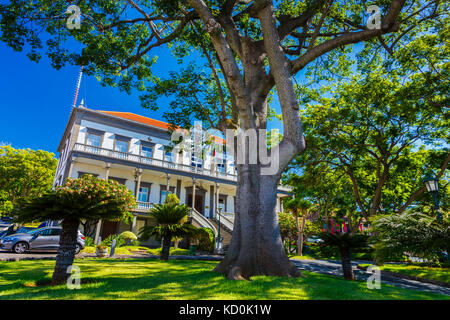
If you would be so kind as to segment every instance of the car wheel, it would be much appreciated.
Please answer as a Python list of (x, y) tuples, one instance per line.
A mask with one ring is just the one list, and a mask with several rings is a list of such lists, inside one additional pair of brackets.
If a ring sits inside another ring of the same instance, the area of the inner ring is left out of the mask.
[(21, 254), (25, 253), (28, 249), (28, 244), (24, 242), (19, 242), (14, 245), (13, 250), (14, 253)]
[(75, 255), (79, 253), (81, 250), (81, 246), (78, 244), (76, 244), (75, 251)]

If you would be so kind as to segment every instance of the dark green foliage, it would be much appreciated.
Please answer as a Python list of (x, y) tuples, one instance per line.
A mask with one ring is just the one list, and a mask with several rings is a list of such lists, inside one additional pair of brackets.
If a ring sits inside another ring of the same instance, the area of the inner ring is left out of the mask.
[(191, 235), (194, 236), (198, 233), (197, 228), (190, 224), (184, 223), (187, 221), (187, 217), (190, 211), (189, 207), (183, 204), (179, 204), (172, 199), (163, 204), (157, 204), (152, 208), (150, 210), (148, 214), (154, 219), (156, 225), (147, 226), (141, 229), (139, 236), (144, 240), (154, 237), (158, 240), (162, 240), (163, 244), (163, 249), (161, 255), (161, 260), (167, 260), (169, 256), (170, 244), (173, 238), (177, 237), (180, 238)]
[(131, 210), (136, 206), (135, 198), (130, 190), (114, 181), (101, 180), (91, 175), (86, 175), (78, 179), (68, 178), (66, 183), (43, 195), (22, 199), (14, 211), (17, 221), (24, 222), (51, 220), (62, 220), (62, 228), (57, 256), (52, 280), (52, 284), (60, 284), (65, 282), (71, 274), (66, 271), (74, 262), (77, 234), (81, 219), (93, 219), (120, 220), (129, 221), (132, 216)]
[(0, 146), (0, 216), (6, 216), (10, 214), (19, 199), (34, 196), (38, 196), (51, 190), (58, 160), (54, 156), (54, 154), (42, 150), (20, 149), (15, 149), (9, 146)]
[(368, 246), (368, 242), (369, 236), (364, 234), (357, 234), (359, 233), (353, 234), (348, 232), (346, 233), (336, 233), (332, 234), (328, 232), (323, 232), (319, 235), (321, 239), (324, 240), (324, 245), (337, 247), (338, 248), (348, 248), (353, 249), (360, 248), (364, 248)]
[(156, 225), (144, 227), (139, 234), (142, 239), (147, 239), (154, 235), (158, 239), (168, 236), (173, 237), (181, 237), (186, 235), (193, 226), (191, 225), (185, 224), (187, 217), (190, 211), (189, 207), (185, 205), (181, 205), (174, 203), (166, 203), (162, 204), (157, 204), (152, 208), (150, 210), (148, 214), (156, 221)]
[(107, 239), (102, 240), (101, 245), (107, 247), (111, 247), (113, 238), (114, 239), (116, 239), (116, 247), (121, 247), (126, 245), (126, 240), (118, 235), (111, 235), (106, 238)]
[(85, 246), (88, 247), (96, 245), (94, 243), (94, 239), (90, 237), (86, 236), (85, 237)]
[(209, 228), (201, 227), (203, 228), (198, 228), (199, 233), (198, 240), (198, 250), (210, 252), (214, 252), (214, 232)]
[(26, 222), (52, 220), (58, 221), (66, 218), (81, 219), (105, 219), (130, 221), (132, 215), (130, 211), (135, 207), (135, 199), (131, 191), (126, 188), (115, 181), (108, 181), (99, 179), (90, 175), (86, 175), (78, 179), (70, 179), (62, 186), (57, 187), (56, 189), (41, 196), (30, 197), (21, 201), (14, 211), (18, 222)]
[(279, 212), (278, 215), (279, 224), (281, 235), (282, 240), (295, 240), (297, 236), (297, 230), (294, 217), (292, 214)]
[(332, 234), (327, 232), (322, 232), (320, 235), (321, 239), (324, 240), (323, 245), (328, 246), (335, 247), (339, 249), (343, 273), (346, 280), (354, 280), (354, 276), (351, 263), (352, 255), (352, 250), (358, 248), (364, 248), (368, 246), (368, 240), (369, 236), (364, 234), (352, 233), (348, 232), (344, 233), (336, 233)]
[(400, 215), (391, 215), (381, 216), (375, 219), (372, 225), (372, 231), (375, 235), (373, 240), (377, 262), (381, 263), (385, 261), (398, 260), (402, 258), (405, 253), (417, 257), (427, 259), (432, 262), (437, 262), (442, 256), (442, 252), (450, 252), (450, 227), (449, 218), (445, 216), (443, 221), (439, 221), (435, 218), (418, 212), (407, 211)]

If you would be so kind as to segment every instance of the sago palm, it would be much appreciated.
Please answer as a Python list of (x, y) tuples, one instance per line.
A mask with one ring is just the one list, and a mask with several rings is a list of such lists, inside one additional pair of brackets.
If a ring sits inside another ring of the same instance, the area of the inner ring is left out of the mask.
[(354, 280), (354, 277), (351, 262), (351, 249), (367, 247), (368, 236), (363, 234), (347, 233), (342, 234), (338, 233), (332, 234), (327, 232), (323, 232), (320, 236), (323, 241), (324, 241), (323, 245), (333, 246), (338, 248), (340, 252), (341, 258), (341, 262), (343, 271), (344, 279), (349, 280)]
[(143, 239), (147, 239), (153, 236), (163, 241), (163, 245), (160, 260), (168, 260), (170, 252), (170, 246), (172, 238), (195, 234), (197, 228), (189, 224), (185, 224), (188, 215), (190, 211), (189, 207), (183, 204), (178, 204), (174, 202), (170, 202), (162, 204), (157, 204), (149, 211), (149, 215), (154, 219), (155, 225), (145, 227), (140, 230), (140, 235)]

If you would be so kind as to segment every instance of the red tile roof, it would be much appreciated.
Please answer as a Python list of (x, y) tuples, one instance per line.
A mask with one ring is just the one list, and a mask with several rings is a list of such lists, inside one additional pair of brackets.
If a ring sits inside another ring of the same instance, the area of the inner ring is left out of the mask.
[[(127, 112), (107, 111), (99, 110), (97, 111), (108, 114), (126, 119), (138, 122), (168, 130), (170, 128), (170, 124), (165, 122), (153, 119), (139, 115), (133, 113)], [(219, 143), (223, 144), (227, 143), (225, 142), (227, 141), (222, 138), (215, 136), (214, 135), (214, 140)], [(177, 126), (174, 127), (177, 128)]]
[(168, 130), (170, 126), (168, 123), (161, 121), (138, 115), (133, 113), (127, 112), (107, 111), (97, 110), (100, 112), (108, 114), (126, 119), (153, 126), (157, 127)]

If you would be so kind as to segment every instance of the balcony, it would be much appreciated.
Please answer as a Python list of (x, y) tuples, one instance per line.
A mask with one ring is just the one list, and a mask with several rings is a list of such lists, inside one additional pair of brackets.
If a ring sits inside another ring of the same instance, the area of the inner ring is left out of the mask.
[[(172, 169), (178, 171), (192, 173), (202, 176), (213, 177), (231, 181), (237, 181), (237, 177), (236, 174), (226, 173), (215, 170), (211, 170), (210, 168), (192, 166), (178, 163), (171, 162), (159, 159), (146, 157), (139, 155), (128, 153), (97, 147), (76, 143), (73, 150), (76, 151), (108, 158), (124, 160), (131, 163), (151, 165), (153, 166)], [(278, 190), (286, 192), (292, 192), (292, 188), (288, 186), (279, 185)]]
[(105, 157), (107, 158), (123, 160), (137, 164), (143, 164), (172, 169), (178, 171), (192, 173), (209, 177), (215, 177), (232, 181), (237, 181), (237, 178), (235, 174), (221, 172), (207, 168), (203, 168), (177, 163), (171, 162), (159, 159), (146, 157), (139, 155), (128, 153), (97, 147), (76, 143), (73, 150), (79, 152)]
[(136, 208), (135, 207), (134, 211), (139, 212), (148, 212), (154, 205), (153, 203), (147, 202), (139, 202), (138, 200)]

